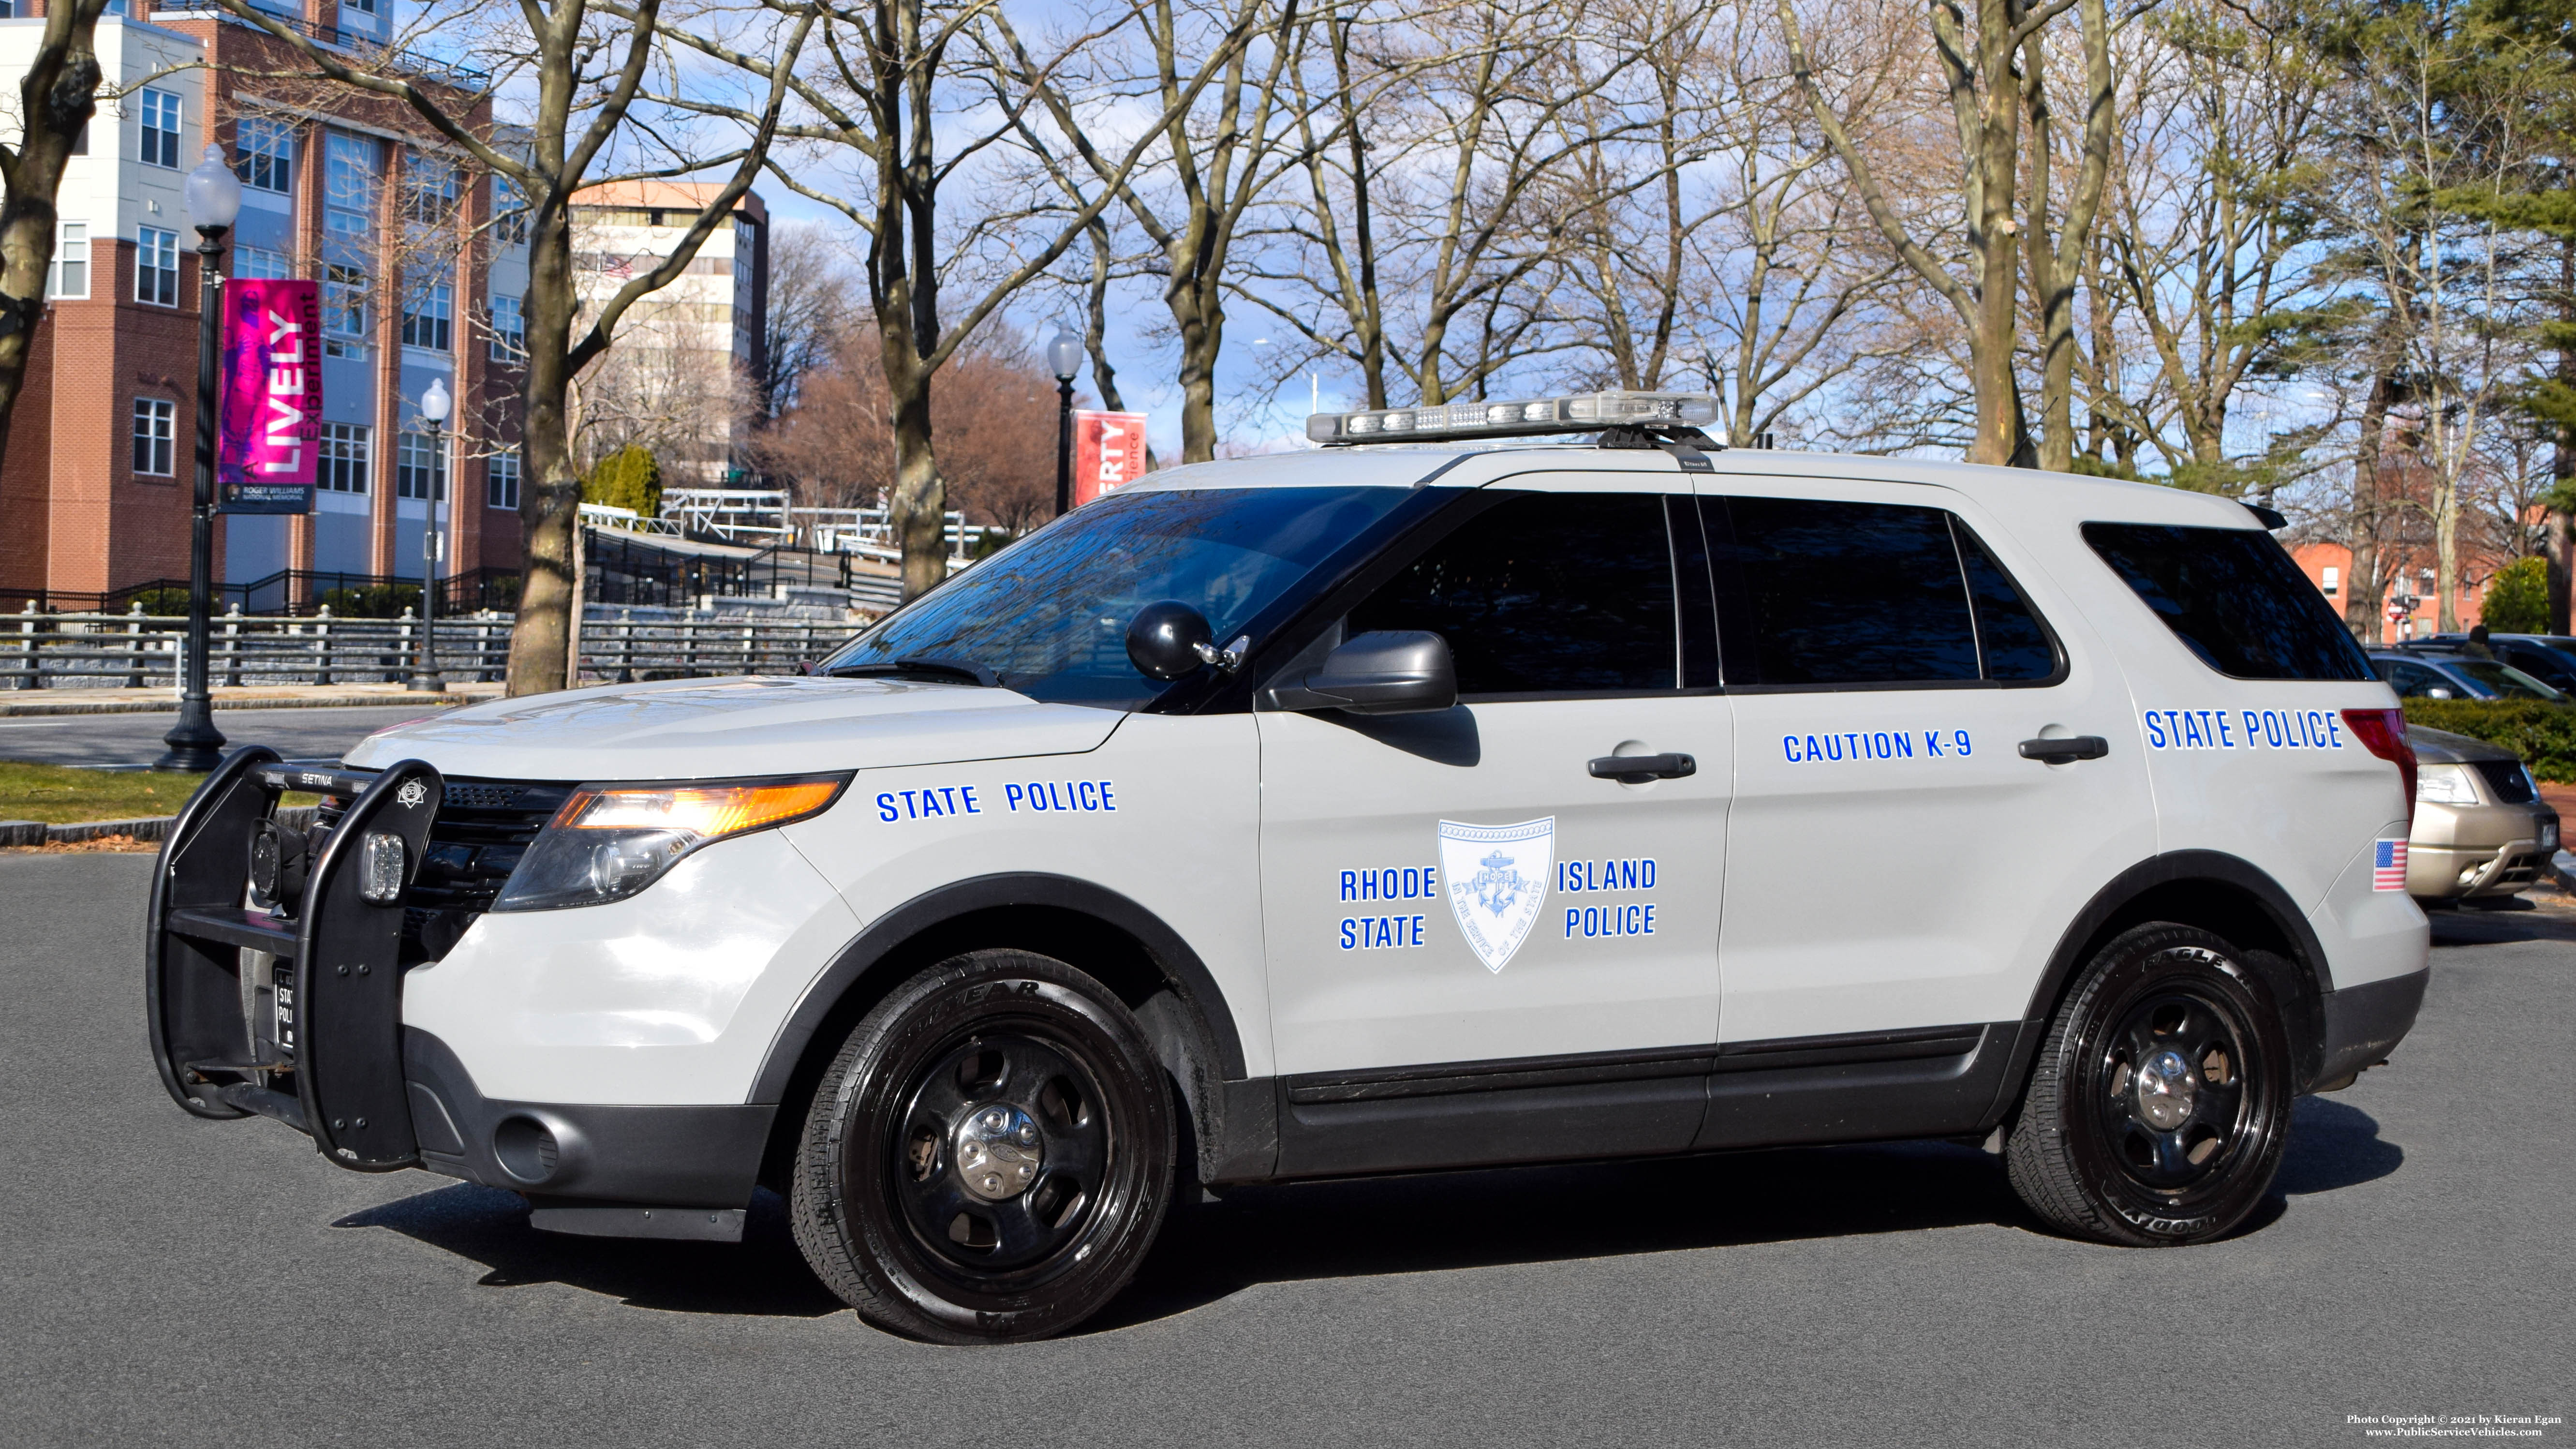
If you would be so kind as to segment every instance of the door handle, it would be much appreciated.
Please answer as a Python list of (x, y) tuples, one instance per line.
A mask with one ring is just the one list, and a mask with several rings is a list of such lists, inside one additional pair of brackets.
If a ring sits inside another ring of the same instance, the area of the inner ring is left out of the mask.
[(2019, 742), (2019, 752), (2023, 757), (2052, 764), (2062, 764), (2101, 758), (2108, 754), (2107, 740), (2101, 736), (2084, 735), (2061, 738), (2038, 738)]
[(1631, 784), (1647, 783), (1653, 780), (1686, 777), (1696, 773), (1696, 759), (1688, 753), (1664, 753), (1647, 755), (1598, 757), (1587, 762), (1590, 776)]

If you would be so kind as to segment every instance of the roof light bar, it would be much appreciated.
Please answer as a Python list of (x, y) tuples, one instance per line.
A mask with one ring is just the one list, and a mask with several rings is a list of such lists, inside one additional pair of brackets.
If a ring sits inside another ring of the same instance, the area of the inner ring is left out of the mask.
[(1306, 424), (1309, 440), (1326, 445), (1593, 432), (1615, 426), (1684, 428), (1715, 423), (1719, 400), (1711, 394), (1628, 391), (1604, 391), (1551, 398), (1492, 402), (1464, 402), (1409, 408), (1311, 414)]

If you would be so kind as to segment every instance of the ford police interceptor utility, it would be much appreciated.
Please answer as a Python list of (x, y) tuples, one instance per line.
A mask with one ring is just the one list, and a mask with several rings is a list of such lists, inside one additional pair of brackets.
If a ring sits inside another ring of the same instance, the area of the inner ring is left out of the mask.
[[(2410, 1028), (2427, 981), (2428, 924), (2404, 889), (2413, 766), (2392, 693), (2249, 507), (2214, 496), (2060, 474), (1714, 448), (1705, 396), (1618, 393), (1319, 416), (1316, 451), (1169, 469), (1056, 521), (865, 630), (806, 676), (616, 684), (464, 708), (371, 737), (339, 763), (236, 753), (176, 821), (155, 879), (147, 947), (151, 1043), (168, 1091), (198, 1116), (278, 1118), (352, 1170), (418, 1168), (525, 1193), (539, 1229), (733, 1240), (757, 1185), (779, 1191), (813, 1270), (873, 1323), (939, 1341), (1026, 1339), (1077, 1324), (1129, 1281), (1171, 1205), (1236, 1183), (1926, 1136), (1989, 1142), (2037, 1218), (2111, 1244), (2190, 1245), (2234, 1229), (2270, 1188), (2298, 1094), (2345, 1086)], [(329, 797), (310, 832), (273, 819), (286, 789)]]

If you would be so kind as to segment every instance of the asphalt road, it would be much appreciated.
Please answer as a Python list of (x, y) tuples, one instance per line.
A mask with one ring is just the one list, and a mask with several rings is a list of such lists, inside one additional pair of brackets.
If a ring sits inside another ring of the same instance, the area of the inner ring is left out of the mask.
[(1067, 1340), (999, 1349), (941, 1349), (878, 1335), (835, 1303), (800, 1266), (775, 1203), (763, 1197), (744, 1245), (643, 1244), (537, 1234), (514, 1196), (411, 1172), (371, 1178), (334, 1170), (283, 1126), (191, 1120), (165, 1098), (144, 1057), (135, 954), (148, 857), (0, 857), (0, 1056), (15, 1084), (0, 1111), (0, 1441), (15, 1444), (1073, 1445), (1682, 1444), (2344, 1445), (2367, 1442), (2351, 1414), (2570, 1414), (2576, 1329), (2576, 1119), (2564, 1062), (2576, 1001), (2576, 911), (2455, 918), (2425, 1011), (2396, 1060), (2347, 1092), (2301, 1104), (2279, 1196), (2240, 1237), (2195, 1250), (2090, 1247), (2037, 1232), (1980, 1152), (1911, 1144), (1238, 1192), (1188, 1219), (1105, 1318)]
[[(177, 724), (176, 711), (169, 713), (119, 713), (0, 719), (0, 759), (97, 768), (145, 768), (167, 750), (162, 738)], [(287, 758), (338, 758), (368, 734), (436, 712), (437, 706), (215, 710), (214, 723), (227, 737), (227, 750), (253, 744), (269, 744)]]

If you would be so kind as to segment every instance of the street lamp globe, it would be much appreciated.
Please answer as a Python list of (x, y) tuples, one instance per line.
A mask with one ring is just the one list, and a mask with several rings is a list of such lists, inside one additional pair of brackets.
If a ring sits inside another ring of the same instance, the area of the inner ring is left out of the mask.
[(184, 186), (185, 209), (191, 225), (202, 234), (226, 231), (234, 225), (241, 207), (242, 190), (238, 179), (225, 161), (221, 147), (210, 145), (205, 148), (199, 165), (187, 175)]
[(422, 396), (420, 404), (420, 415), (434, 426), (443, 424), (450, 415), (452, 398), (443, 380), (434, 378)]
[(1052, 374), (1059, 382), (1069, 383), (1078, 375), (1083, 355), (1083, 347), (1081, 339), (1068, 331), (1059, 331), (1047, 344), (1047, 355)]

